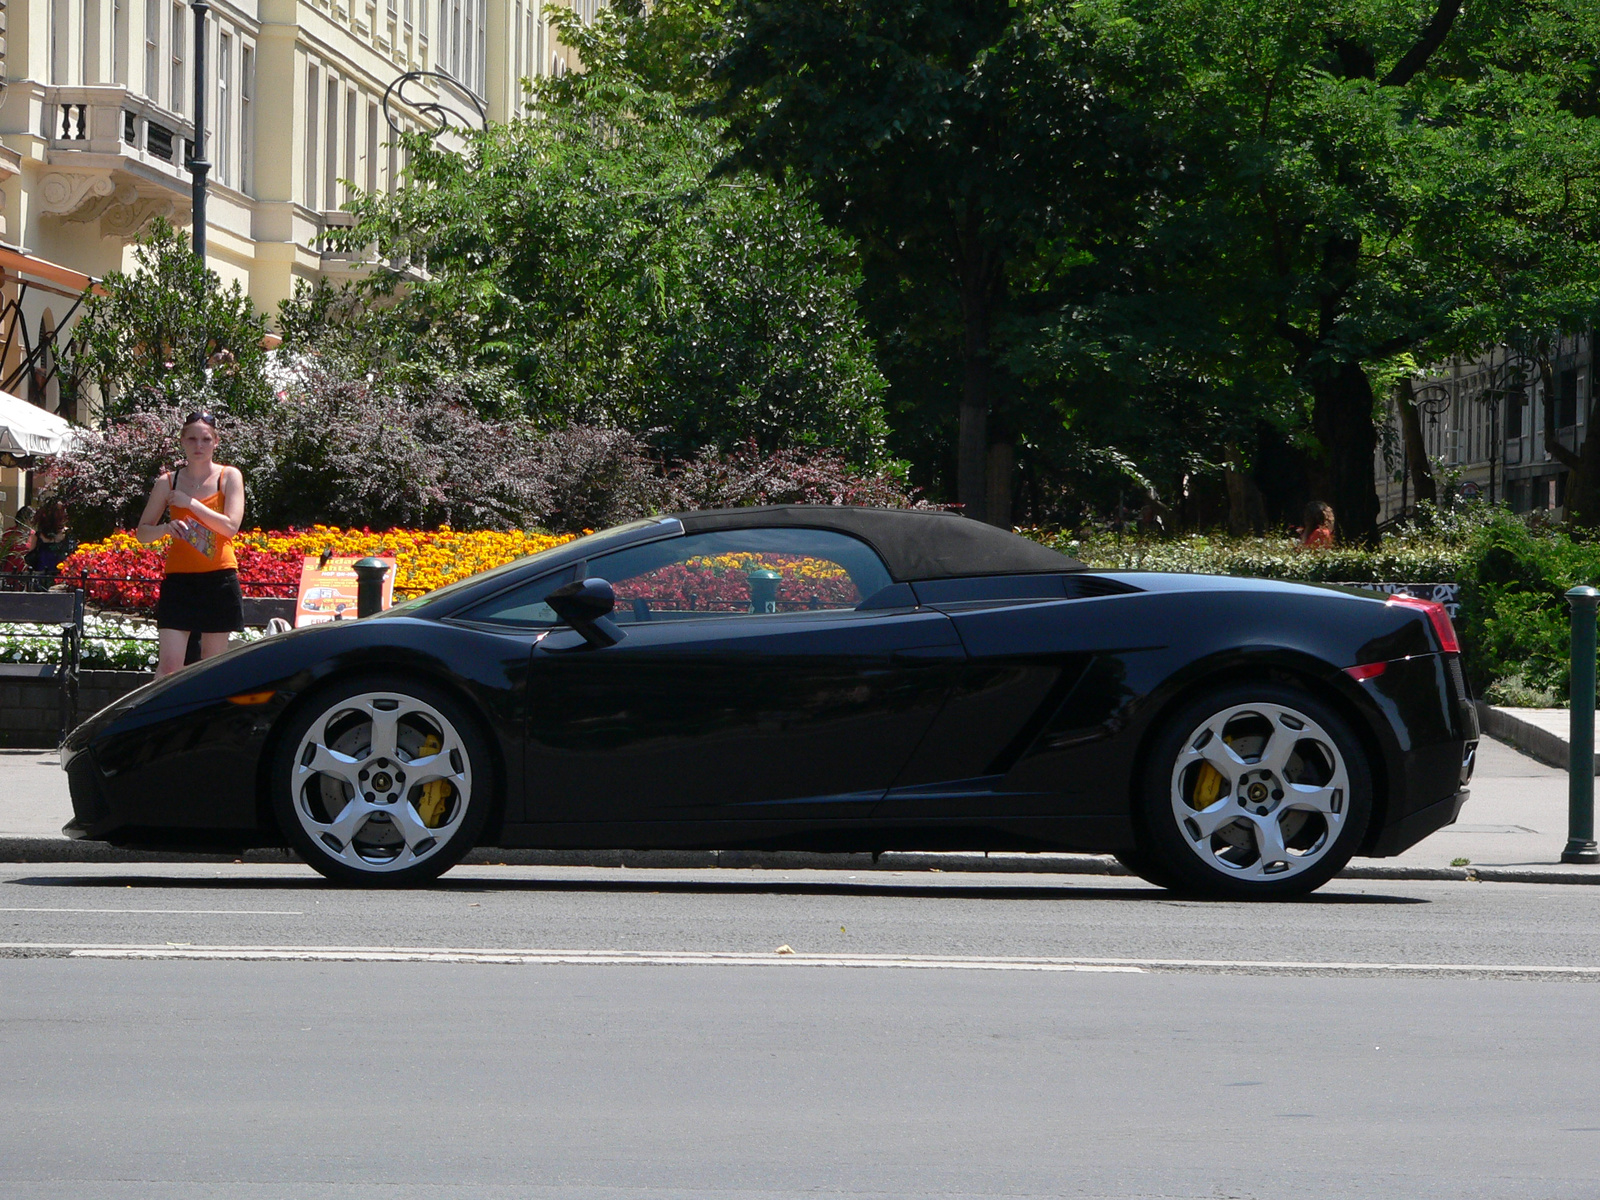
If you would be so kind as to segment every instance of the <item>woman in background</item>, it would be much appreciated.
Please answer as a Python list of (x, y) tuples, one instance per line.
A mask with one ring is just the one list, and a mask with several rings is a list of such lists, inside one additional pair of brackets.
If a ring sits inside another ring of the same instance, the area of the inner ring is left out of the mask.
[(35, 510), (30, 506), (22, 506), (14, 516), (12, 525), (0, 535), (0, 588), (11, 590), (21, 590), (25, 585), (25, 581), (19, 577), (28, 571), (26, 557), (33, 547), (35, 536)]
[(55, 582), (59, 566), (70, 554), (73, 548), (70, 536), (67, 506), (61, 498), (54, 498), (45, 502), (38, 512), (35, 545), (28, 557), (28, 562), (36, 577), (36, 585), (47, 589)]
[(1306, 507), (1304, 521), (1303, 546), (1315, 548), (1328, 548), (1333, 545), (1335, 521), (1334, 513), (1331, 506), (1323, 502), (1313, 501)]

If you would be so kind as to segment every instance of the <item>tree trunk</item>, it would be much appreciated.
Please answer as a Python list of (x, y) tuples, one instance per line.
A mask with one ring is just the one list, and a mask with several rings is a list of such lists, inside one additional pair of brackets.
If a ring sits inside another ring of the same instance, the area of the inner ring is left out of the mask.
[(1314, 430), (1327, 453), (1331, 495), (1320, 497), (1334, 507), (1337, 533), (1343, 543), (1376, 546), (1379, 503), (1376, 492), (1375, 457), (1377, 438), (1372, 416), (1373, 396), (1369, 380), (1359, 362), (1342, 361), (1329, 364), (1312, 379)]
[(1403, 378), (1397, 387), (1396, 398), (1406, 455), (1407, 468), (1413, 490), (1414, 502), (1437, 503), (1437, 486), (1431, 472), (1431, 465), (1428, 459), (1419, 414), (1415, 405), (1413, 384), (1410, 378)]
[(982, 398), (986, 395), (986, 387), (972, 379), (974, 372), (969, 363), (960, 410), (960, 425), (958, 439), (958, 462), (957, 497), (965, 516), (987, 522), (987, 405)]
[(1012, 528), (1013, 518), (1012, 500), (1015, 456), (1015, 449), (1011, 440), (996, 440), (988, 446), (986, 480), (986, 520), (991, 524), (1008, 529)]
[(1010, 469), (1005, 470), (1006, 511), (1000, 515), (991, 509), (991, 488), (989, 419), (993, 398), (991, 343), (992, 321), (1003, 292), (1002, 263), (989, 252), (981, 232), (985, 215), (978, 205), (969, 203), (957, 243), (956, 267), (959, 284), (962, 331), (963, 380), (957, 453), (957, 494), (965, 516), (994, 524), (999, 517), (1009, 527)]
[(1579, 449), (1577, 467), (1571, 470), (1566, 487), (1567, 521), (1587, 529), (1600, 528), (1600, 500), (1597, 496), (1596, 482), (1600, 480), (1600, 439), (1589, 433)]

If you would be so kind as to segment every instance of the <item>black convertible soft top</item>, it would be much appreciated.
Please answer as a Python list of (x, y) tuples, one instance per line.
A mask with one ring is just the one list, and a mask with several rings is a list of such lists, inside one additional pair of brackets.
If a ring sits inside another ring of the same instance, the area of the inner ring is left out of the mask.
[(1082, 563), (1019, 535), (950, 512), (821, 505), (786, 505), (672, 513), (688, 533), (774, 525), (834, 530), (856, 536), (874, 547), (896, 582), (1001, 574), (1059, 573), (1086, 569)]

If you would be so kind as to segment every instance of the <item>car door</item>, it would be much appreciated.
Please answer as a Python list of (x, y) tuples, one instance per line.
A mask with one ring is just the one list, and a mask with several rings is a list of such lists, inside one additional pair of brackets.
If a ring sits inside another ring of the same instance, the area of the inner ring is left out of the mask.
[(527, 821), (581, 822), (771, 821), (866, 817), (932, 724), (964, 653), (948, 616), (916, 607), (910, 589), (892, 587), (887, 571), (866, 543), (834, 531), (785, 528), (716, 531), (633, 547), (587, 562), (581, 574), (608, 579), (617, 594), (614, 618), (627, 636), (615, 645), (594, 648), (568, 632), (554, 631), (533, 649), (528, 676)]
[(1072, 627), (1067, 579), (1047, 574), (930, 581), (913, 585), (920, 604), (946, 613), (952, 619), (969, 657), (953, 676), (947, 702), (911, 760), (874, 812), (875, 817), (898, 819), (952, 818), (973, 819), (1061, 814), (1064, 804), (1062, 781), (1050, 780), (1048, 787), (1020, 786), (1005, 776), (1075, 689), (1094, 657), (1064, 633)]

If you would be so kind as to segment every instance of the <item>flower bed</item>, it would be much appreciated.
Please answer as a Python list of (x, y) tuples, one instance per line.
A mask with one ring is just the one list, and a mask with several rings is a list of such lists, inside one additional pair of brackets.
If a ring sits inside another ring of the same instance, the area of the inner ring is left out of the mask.
[[(82, 670), (112, 670), (153, 671), (157, 661), (157, 635), (153, 625), (140, 619), (87, 613), (79, 665)], [(61, 628), (56, 625), (13, 624), (0, 627), (0, 663), (60, 664)], [(249, 641), (263, 637), (261, 630), (246, 630), (234, 638)]]
[[(394, 529), (378, 532), (318, 525), (306, 530), (243, 530), (234, 542), (242, 586), (249, 596), (294, 596), (297, 590), (304, 556), (328, 553), (338, 556), (388, 556), (397, 559), (395, 587), (402, 594), (429, 591), (459, 579), (565, 542), (572, 535), (552, 535), (536, 531), (475, 531)], [(142, 545), (131, 532), (119, 532), (100, 542), (84, 545), (60, 567), (63, 580), (88, 576), (87, 600), (107, 608), (133, 612), (153, 610), (163, 570), (164, 544)]]

